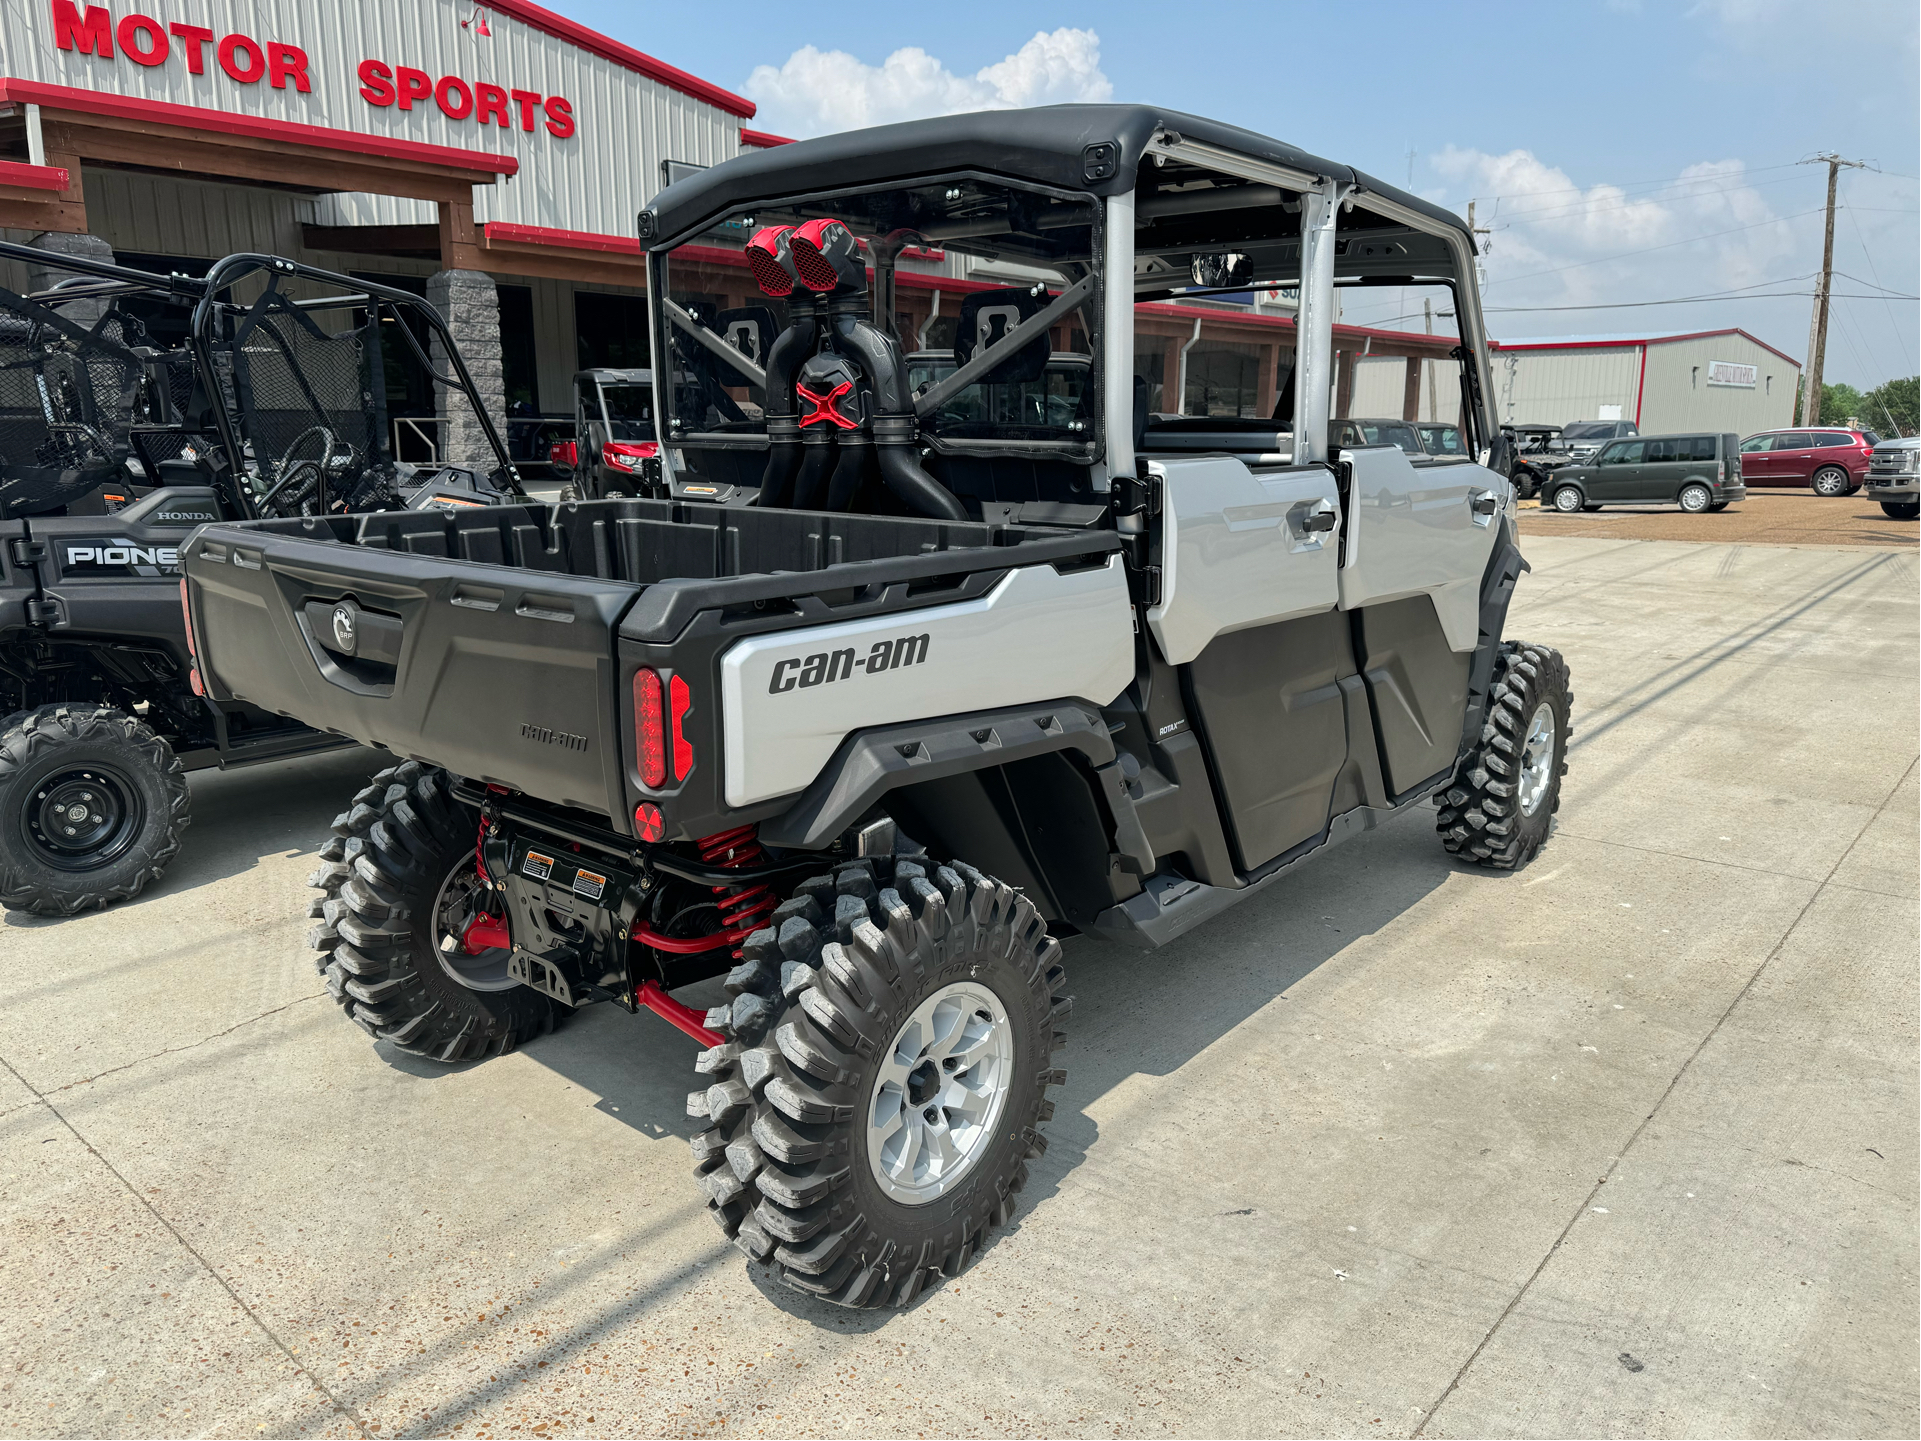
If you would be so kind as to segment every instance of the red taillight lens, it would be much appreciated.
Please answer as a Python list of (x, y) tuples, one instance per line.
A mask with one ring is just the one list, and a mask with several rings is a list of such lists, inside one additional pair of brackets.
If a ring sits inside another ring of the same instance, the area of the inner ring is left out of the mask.
[(636, 671), (633, 683), (636, 741), (639, 771), (642, 783), (650, 788), (658, 787), (665, 782), (667, 756), (662, 689), (659, 674), (651, 668), (643, 667)]
[(604, 463), (612, 467), (629, 471), (639, 470), (641, 461), (657, 457), (659, 448), (655, 442), (608, 442), (602, 446), (601, 457)]
[(690, 689), (682, 677), (677, 674), (670, 679), (669, 691), (673, 768), (676, 781), (682, 780), (690, 773), (693, 762), (693, 746), (684, 731), (684, 719), (691, 705)]
[(550, 447), (549, 458), (550, 463), (572, 467), (577, 465), (578, 446), (574, 440), (554, 442)]
[(186, 642), (190, 658), (196, 656), (193, 635), (193, 628), (189, 600), (187, 581), (183, 576), (179, 584), (180, 601), (186, 636)]

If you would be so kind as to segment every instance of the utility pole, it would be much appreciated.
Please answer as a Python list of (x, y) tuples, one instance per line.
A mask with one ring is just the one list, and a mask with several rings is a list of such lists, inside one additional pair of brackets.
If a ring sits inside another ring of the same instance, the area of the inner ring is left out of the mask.
[[(1437, 374), (1439, 367), (1433, 359), (1422, 361), (1427, 374), (1428, 404), (1429, 418), (1437, 421), (1440, 417), (1437, 392)], [(1424, 298), (1423, 302), (1426, 333), (1431, 336), (1433, 332), (1433, 302), (1431, 298)]]
[(1838, 175), (1839, 168), (1863, 168), (1864, 162), (1846, 160), (1831, 151), (1798, 163), (1805, 164), (1826, 164), (1829, 170), (1827, 192), (1823, 261), (1813, 308), (1805, 378), (1797, 425), (1819, 424), (1825, 346), (1829, 317)]
[[(1491, 229), (1477, 227), (1475, 222), (1476, 202), (1471, 199), (1468, 204), (1468, 212), (1467, 216), (1469, 233), (1472, 237), (1488, 236), (1492, 233)], [(1486, 270), (1479, 257), (1486, 253), (1476, 240), (1477, 256), (1476, 267), (1479, 290), (1485, 291), (1487, 283)]]

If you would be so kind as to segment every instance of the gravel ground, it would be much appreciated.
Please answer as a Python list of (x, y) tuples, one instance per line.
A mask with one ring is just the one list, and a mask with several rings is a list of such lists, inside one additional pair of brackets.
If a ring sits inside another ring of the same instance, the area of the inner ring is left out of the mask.
[(1862, 493), (1848, 498), (1822, 498), (1808, 492), (1756, 490), (1721, 514), (1688, 515), (1674, 506), (1609, 506), (1601, 512), (1566, 515), (1541, 508), (1535, 500), (1521, 503), (1520, 524), (1522, 535), (1757, 544), (1914, 547), (1917, 542), (1917, 522), (1892, 520)]

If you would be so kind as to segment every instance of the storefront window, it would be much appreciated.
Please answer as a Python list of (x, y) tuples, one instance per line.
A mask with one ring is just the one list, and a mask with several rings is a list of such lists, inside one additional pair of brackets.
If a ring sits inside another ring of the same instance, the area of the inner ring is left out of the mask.
[(577, 369), (648, 367), (648, 321), (645, 297), (577, 290), (574, 297), (578, 358)]

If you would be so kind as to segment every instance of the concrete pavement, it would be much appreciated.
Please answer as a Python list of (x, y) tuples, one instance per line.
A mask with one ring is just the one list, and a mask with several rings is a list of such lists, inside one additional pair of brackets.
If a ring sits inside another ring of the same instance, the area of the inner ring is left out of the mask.
[(445, 1072), (369, 1044), (327, 1000), (301, 946), (310, 858), (335, 810), (377, 761), (362, 751), (195, 779), (196, 822), (173, 873), (137, 904), (64, 922), (0, 914), (0, 1431), (10, 1435), (815, 1434), (1914, 1435), (1917, 1429), (1917, 578), (1912, 554), (1533, 537), (1509, 632), (1562, 647), (1574, 670), (1576, 744), (1558, 834), (1527, 872), (1498, 876), (1449, 865), (1421, 814), (1362, 837), (1154, 956), (1070, 941), (1076, 1008), (1052, 1140), (1015, 1220), (966, 1275), (904, 1313), (839, 1313), (774, 1285), (721, 1240), (692, 1187), (682, 1111), (694, 1047), (661, 1023), (602, 1008), (507, 1059)]

